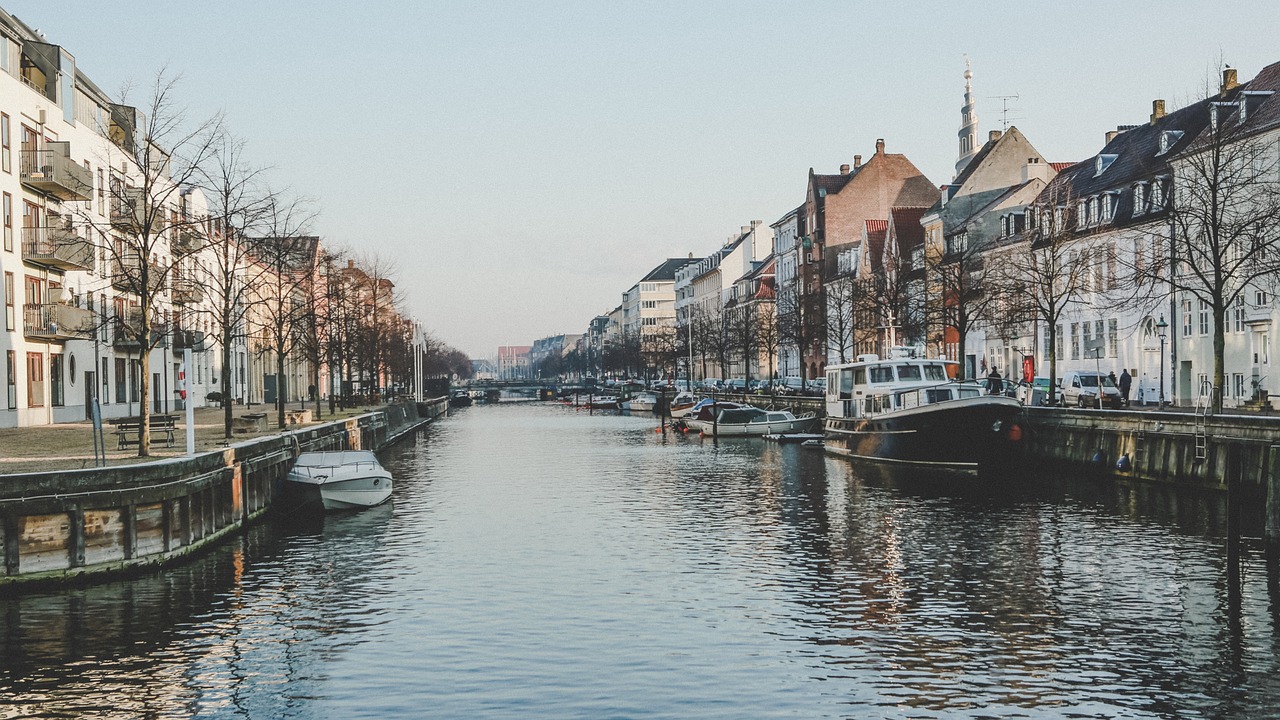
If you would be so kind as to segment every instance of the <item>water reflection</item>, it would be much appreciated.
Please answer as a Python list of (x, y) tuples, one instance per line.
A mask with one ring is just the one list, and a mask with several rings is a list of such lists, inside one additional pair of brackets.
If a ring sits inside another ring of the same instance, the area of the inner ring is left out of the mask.
[(1238, 622), (1230, 622), (1223, 582), (1221, 498), (1171, 489), (1042, 477), (1005, 485), (961, 485), (856, 466), (795, 446), (661, 434), (654, 419), (581, 413), (557, 406), (505, 405), (469, 408), (385, 457), (397, 481), (393, 504), (368, 512), (286, 525), (265, 525), (188, 565), (142, 579), (0, 601), (0, 716), (212, 717), (1008, 717), (1253, 717), (1280, 703), (1276, 647), (1277, 572), (1248, 544)]

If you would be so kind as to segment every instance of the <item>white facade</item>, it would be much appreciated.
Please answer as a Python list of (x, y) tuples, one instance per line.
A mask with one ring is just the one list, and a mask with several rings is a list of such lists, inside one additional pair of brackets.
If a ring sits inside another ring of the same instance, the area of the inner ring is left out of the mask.
[[(773, 232), (773, 246), (772, 250), (776, 264), (775, 285), (777, 298), (781, 299), (793, 296), (796, 290), (799, 251), (797, 246), (798, 234), (798, 209), (792, 211), (771, 225)], [(797, 348), (788, 343), (779, 343), (777, 363), (777, 372), (778, 376), (798, 375), (801, 363)], [(781, 312), (785, 303), (780, 302), (777, 309)]]

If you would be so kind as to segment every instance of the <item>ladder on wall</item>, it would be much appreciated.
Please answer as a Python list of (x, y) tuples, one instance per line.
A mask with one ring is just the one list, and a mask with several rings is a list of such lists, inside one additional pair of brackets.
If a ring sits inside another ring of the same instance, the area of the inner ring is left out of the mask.
[[(1217, 391), (1216, 387), (1209, 385), (1202, 387), (1195, 406), (1194, 424), (1195, 456), (1196, 461), (1207, 459), (1207, 419), (1212, 411), (1213, 398)], [(1204, 392), (1207, 388), (1208, 393)]]

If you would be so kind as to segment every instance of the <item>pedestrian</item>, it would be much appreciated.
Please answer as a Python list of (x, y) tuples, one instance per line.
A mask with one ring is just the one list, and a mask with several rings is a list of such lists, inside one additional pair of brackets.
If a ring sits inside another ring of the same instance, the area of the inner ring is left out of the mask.
[(991, 395), (999, 394), (1002, 389), (1002, 379), (997, 368), (993, 366), (987, 378), (987, 386), (988, 394)]
[(1129, 406), (1129, 396), (1132, 384), (1132, 376), (1127, 369), (1122, 369), (1118, 384), (1122, 400), (1123, 405)]

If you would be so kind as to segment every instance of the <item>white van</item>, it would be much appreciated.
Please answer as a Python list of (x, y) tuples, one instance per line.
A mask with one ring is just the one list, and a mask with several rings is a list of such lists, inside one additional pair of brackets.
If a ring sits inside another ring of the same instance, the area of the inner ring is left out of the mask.
[(1098, 391), (1101, 386), (1102, 406), (1117, 409), (1122, 408), (1123, 400), (1119, 390), (1107, 375), (1092, 371), (1067, 371), (1059, 383), (1063, 406), (1077, 406), (1083, 408), (1099, 408)]

